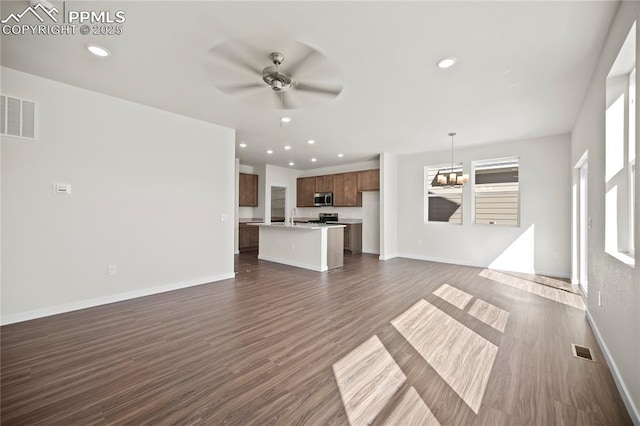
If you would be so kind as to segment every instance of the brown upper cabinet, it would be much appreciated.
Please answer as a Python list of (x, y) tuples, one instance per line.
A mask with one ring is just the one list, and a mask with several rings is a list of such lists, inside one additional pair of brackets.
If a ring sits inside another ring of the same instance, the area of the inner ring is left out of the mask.
[(323, 176), (315, 176), (315, 192), (319, 193), (326, 192), (333, 192), (333, 175), (327, 175)]
[(334, 195), (333, 204), (336, 207), (357, 207), (362, 206), (362, 196), (357, 187), (357, 172), (352, 172), (348, 173), (344, 173), (333, 175), (333, 191)]
[(357, 183), (358, 191), (375, 191), (379, 190), (379, 169), (375, 169), (371, 170), (366, 170), (357, 172)]
[(239, 206), (256, 207), (258, 206), (258, 175), (241, 173), (239, 175)]
[(314, 207), (314, 194), (316, 186), (316, 177), (308, 177), (304, 178), (297, 178), (297, 207)]
[(314, 201), (313, 197), (314, 193), (333, 192), (333, 207), (362, 207), (362, 191), (374, 191), (379, 190), (379, 169), (368, 170), (327, 175), (299, 178), (297, 180), (297, 207), (314, 207)]

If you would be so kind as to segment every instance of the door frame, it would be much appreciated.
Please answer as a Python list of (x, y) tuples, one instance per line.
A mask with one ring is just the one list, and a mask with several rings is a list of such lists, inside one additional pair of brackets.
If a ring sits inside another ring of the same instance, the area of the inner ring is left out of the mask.
[(586, 296), (588, 293), (588, 275), (589, 273), (588, 260), (589, 235), (590, 223), (588, 204), (588, 151), (586, 151), (574, 166), (573, 177), (573, 218), (572, 241), (573, 245), (572, 258), (572, 283), (579, 285)]

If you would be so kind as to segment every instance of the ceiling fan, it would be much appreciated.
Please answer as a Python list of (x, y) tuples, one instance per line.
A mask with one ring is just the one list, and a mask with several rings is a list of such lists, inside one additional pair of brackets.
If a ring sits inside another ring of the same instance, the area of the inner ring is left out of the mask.
[[(342, 85), (338, 77), (337, 68), (322, 54), (309, 46), (298, 43), (297, 48), (291, 49), (294, 59), (285, 65), (285, 55), (275, 50), (267, 55), (265, 51), (254, 49), (239, 49), (235, 46), (216, 46), (209, 52), (213, 62), (209, 64), (208, 70), (212, 75), (216, 87), (228, 94), (238, 96), (250, 102), (279, 109), (295, 109), (311, 105), (337, 97), (342, 92)], [(270, 60), (271, 64), (261, 69), (256, 63), (262, 58)], [(233, 68), (242, 70), (247, 72), (233, 72)], [(230, 78), (236, 82), (229, 82)]]

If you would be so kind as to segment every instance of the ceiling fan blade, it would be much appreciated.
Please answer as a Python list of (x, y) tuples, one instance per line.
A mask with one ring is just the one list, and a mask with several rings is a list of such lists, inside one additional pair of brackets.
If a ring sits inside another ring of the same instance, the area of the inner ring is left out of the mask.
[(231, 94), (249, 91), (249, 90), (266, 88), (267, 86), (262, 83), (240, 83), (236, 84), (219, 84), (216, 86), (226, 93)]
[(288, 66), (283, 67), (289, 76), (294, 76), (300, 69), (302, 67), (306, 65), (307, 67), (313, 64), (313, 62), (318, 60), (322, 58), (318, 51), (311, 48), (307, 54), (297, 61)]
[(218, 56), (232, 64), (233, 64), (249, 72), (254, 75), (262, 77), (262, 70), (258, 67), (239, 55), (229, 47), (225, 46), (220, 46), (213, 51)]
[(302, 83), (298, 82), (295, 86), (295, 90), (301, 91), (315, 93), (323, 95), (332, 96), (334, 97), (341, 93), (343, 87), (337, 87), (335, 86), (331, 87), (325, 86), (325, 87), (318, 85), (314, 84)]

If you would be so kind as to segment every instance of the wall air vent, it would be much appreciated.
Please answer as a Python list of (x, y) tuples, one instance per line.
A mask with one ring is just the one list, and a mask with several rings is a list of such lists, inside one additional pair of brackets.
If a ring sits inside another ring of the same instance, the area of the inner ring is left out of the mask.
[(8, 136), (23, 138), (31, 140), (36, 140), (36, 106), (35, 102), (30, 101), (8, 96), (0, 95), (0, 134)]

